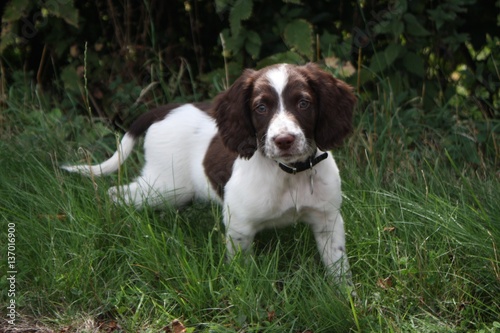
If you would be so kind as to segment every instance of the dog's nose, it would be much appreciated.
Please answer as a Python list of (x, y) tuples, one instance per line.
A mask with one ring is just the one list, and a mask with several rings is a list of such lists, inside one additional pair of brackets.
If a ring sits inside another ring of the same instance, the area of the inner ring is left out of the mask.
[(295, 135), (289, 134), (279, 134), (281, 135), (277, 135), (274, 139), (274, 142), (279, 149), (283, 150), (287, 150), (292, 146), (296, 139)]

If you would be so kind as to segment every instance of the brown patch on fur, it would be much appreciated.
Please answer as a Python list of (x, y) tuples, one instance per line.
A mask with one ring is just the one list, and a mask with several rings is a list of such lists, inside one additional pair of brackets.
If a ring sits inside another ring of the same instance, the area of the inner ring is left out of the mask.
[(257, 148), (255, 132), (251, 117), (250, 101), (253, 88), (254, 78), (257, 72), (253, 70), (245, 70), (241, 76), (234, 83), (230, 88), (216, 97), (214, 103), (214, 107), (215, 117), (222, 141), (229, 150), (236, 153), (243, 158), (248, 158), (252, 157)]
[(329, 73), (320, 69), (316, 64), (310, 63), (302, 67), (296, 67), (307, 80), (308, 83), (315, 93), (317, 100), (317, 104), (316, 108), (318, 113), (316, 121), (315, 138), (316, 143), (319, 148), (324, 151), (333, 149), (341, 145), (343, 141), (353, 130), (352, 121), (353, 110), (357, 100), (352, 88), (347, 84), (335, 78)]
[[(318, 96), (309, 83), (307, 78), (294, 68), (289, 71), (288, 81), (282, 93), (286, 111), (293, 115), (299, 125), (304, 133), (305, 137), (309, 140), (314, 140), (317, 122), (318, 106)], [(301, 101), (306, 101), (310, 104), (303, 108), (299, 106)]]
[(138, 137), (145, 133), (151, 125), (157, 122), (162, 120), (174, 109), (180, 106), (180, 104), (168, 104), (156, 108), (149, 111), (140, 115), (132, 124), (128, 129), (128, 133), (134, 137)]
[(206, 101), (204, 102), (200, 102), (192, 103), (194, 106), (208, 114), (212, 117), (214, 118), (214, 116), (212, 110), (213, 103), (210, 101)]
[(231, 176), (234, 162), (238, 156), (238, 153), (229, 150), (224, 144), (220, 135), (216, 135), (212, 140), (208, 148), (203, 161), (204, 170), (213, 188), (222, 200), (224, 196), (224, 188)]
[[(164, 120), (172, 110), (173, 110), (185, 104), (172, 103), (172, 104), (163, 105), (149, 111), (140, 115), (132, 124), (128, 129), (128, 133), (134, 137), (138, 137), (145, 133), (151, 125), (157, 122)], [(193, 103), (194, 106), (209, 114), (213, 117), (210, 113), (211, 105), (213, 105), (209, 102), (200, 102), (198, 103)]]

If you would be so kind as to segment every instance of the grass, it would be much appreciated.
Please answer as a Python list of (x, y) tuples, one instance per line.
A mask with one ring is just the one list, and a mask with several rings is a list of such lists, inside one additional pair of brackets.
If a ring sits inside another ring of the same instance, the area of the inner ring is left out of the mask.
[[(60, 172), (58, 162), (75, 161), (77, 147), (87, 147), (98, 161), (114, 149), (115, 136), (107, 127), (67, 111), (38, 95), (14, 90), (2, 113), (3, 121), (0, 145), (0, 234), (5, 241), (9, 222), (15, 224), (16, 252), (16, 290), (17, 327), (36, 327), (71, 332), (119, 331), (128, 332), (159, 332), (178, 318), (189, 332), (494, 332), (500, 331), (500, 249), (500, 184), (494, 165), (480, 171), (447, 155), (445, 151), (433, 151), (421, 146), (417, 158), (411, 149), (400, 149), (397, 119), (379, 119), (378, 124), (391, 124), (391, 128), (382, 129), (375, 143), (365, 131), (370, 123), (362, 112), (358, 119), (358, 129), (346, 148), (335, 153), (343, 178), (344, 203), (342, 210), (346, 224), (348, 250), (358, 297), (350, 300), (324, 273), (311, 232), (303, 225), (264, 232), (257, 237), (255, 257), (226, 262), (219, 208), (209, 203), (196, 203), (180, 211), (168, 207), (162, 211), (114, 206), (106, 196), (106, 188), (137, 174), (141, 158), (128, 161), (123, 175), (92, 180)], [(1, 302), (8, 305), (6, 247), (2, 241), (0, 269)], [(2, 316), (0, 328), (7, 332), (12, 328)]]

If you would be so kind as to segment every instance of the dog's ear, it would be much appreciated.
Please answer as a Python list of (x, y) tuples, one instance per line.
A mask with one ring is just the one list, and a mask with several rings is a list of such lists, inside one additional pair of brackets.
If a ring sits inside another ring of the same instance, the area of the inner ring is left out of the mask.
[(256, 71), (247, 69), (243, 73), (233, 84), (228, 90), (219, 94), (214, 101), (214, 111), (219, 133), (225, 146), (230, 150), (237, 153), (240, 157), (247, 158), (251, 158), (257, 149), (256, 133), (251, 118), (250, 100)]
[(305, 69), (304, 74), (308, 79), (310, 85), (316, 94), (317, 102), (317, 117), (315, 135), (315, 140), (319, 149), (324, 150), (330, 150), (341, 145), (346, 137), (353, 131), (352, 118), (353, 111), (357, 100), (352, 88), (346, 83), (335, 78), (329, 73), (321, 69), (316, 64), (310, 63), (302, 67)]

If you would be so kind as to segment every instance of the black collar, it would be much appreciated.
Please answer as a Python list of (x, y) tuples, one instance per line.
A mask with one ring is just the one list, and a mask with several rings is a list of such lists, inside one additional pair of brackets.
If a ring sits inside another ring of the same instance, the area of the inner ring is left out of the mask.
[(278, 163), (280, 168), (284, 171), (290, 174), (296, 174), (296, 173), (311, 169), (317, 164), (322, 161), (328, 157), (328, 153), (325, 152), (316, 157), (316, 151), (314, 154), (310, 156), (306, 161), (293, 163), (289, 165), (279, 162)]

